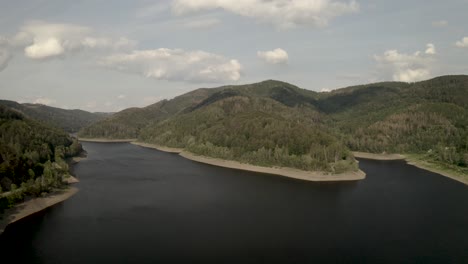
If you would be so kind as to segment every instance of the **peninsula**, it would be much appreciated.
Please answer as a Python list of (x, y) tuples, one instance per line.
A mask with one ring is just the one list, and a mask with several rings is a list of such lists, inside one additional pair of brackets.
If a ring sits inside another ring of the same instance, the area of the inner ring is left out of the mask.
[(137, 142), (131, 142), (132, 144), (165, 152), (177, 154), (187, 159), (202, 163), (220, 167), (269, 174), (287, 177), (307, 181), (353, 181), (365, 179), (365, 174), (362, 170), (348, 172), (344, 172), (339, 174), (332, 174), (328, 172), (312, 171), (308, 171), (284, 167), (263, 167), (231, 160), (226, 160), (197, 155), (189, 152), (182, 149), (165, 147), (152, 144)]

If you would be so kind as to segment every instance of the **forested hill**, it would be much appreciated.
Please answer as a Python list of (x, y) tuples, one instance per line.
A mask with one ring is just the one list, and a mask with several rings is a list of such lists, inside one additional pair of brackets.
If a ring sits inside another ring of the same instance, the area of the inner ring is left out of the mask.
[(38, 104), (32, 104), (26, 103), (22, 104), (12, 101), (4, 100), (0, 100), (0, 105), (2, 105), (15, 110), (30, 118), (38, 120), (65, 130), (70, 133), (78, 132), (82, 128), (102, 119), (111, 115), (110, 114), (104, 113), (92, 113), (81, 110), (69, 110)]
[(114, 114), (109, 117), (84, 128), (79, 133), (80, 137), (93, 138), (122, 139), (137, 138), (141, 130), (150, 124), (159, 122), (172, 116), (191, 106), (195, 105), (220, 89), (221, 88), (215, 89), (199, 89), (177, 97), (171, 100), (164, 100), (143, 108), (129, 108)]
[(82, 130), (79, 136), (99, 138), (138, 138), (143, 141), (162, 145), (187, 148), (194, 152), (212, 156), (228, 158), (259, 164), (277, 164), (303, 168), (323, 168), (334, 171), (338, 161), (350, 159), (348, 150), (375, 152), (419, 153), (431, 159), (462, 168), (466, 168), (468, 161), (468, 75), (444, 76), (417, 83), (387, 82), (348, 87), (327, 93), (319, 93), (299, 88), (290, 84), (272, 80), (247, 85), (227, 86), (211, 89), (202, 89), (140, 109), (127, 109)]
[(77, 140), (72, 138), (64, 131), (58, 128), (52, 127), (26, 117), (22, 114), (15, 110), (0, 104), (0, 212), (7, 207), (26, 196), (35, 195), (50, 191), (63, 185), (63, 176), (68, 175), (68, 166), (65, 160), (68, 157), (74, 156), (82, 151), (81, 146)]

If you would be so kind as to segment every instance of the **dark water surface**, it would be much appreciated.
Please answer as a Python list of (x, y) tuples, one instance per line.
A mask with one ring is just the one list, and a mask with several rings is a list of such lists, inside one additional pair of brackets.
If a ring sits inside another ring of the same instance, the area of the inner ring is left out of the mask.
[(367, 179), (358, 182), (326, 183), (315, 183), (274, 176), (215, 167), (194, 162), (173, 154), (169, 154), (124, 143), (83, 143), (89, 157), (75, 166), (74, 171), (81, 182), (77, 186), (81, 191), (65, 202), (10, 226), (0, 238), (0, 261), (11, 259), (18, 263), (168, 263), (174, 262), (199, 263), (410, 263), (468, 263), (468, 187), (450, 179), (407, 165), (402, 161), (382, 161), (360, 160), (360, 166), (367, 174)]

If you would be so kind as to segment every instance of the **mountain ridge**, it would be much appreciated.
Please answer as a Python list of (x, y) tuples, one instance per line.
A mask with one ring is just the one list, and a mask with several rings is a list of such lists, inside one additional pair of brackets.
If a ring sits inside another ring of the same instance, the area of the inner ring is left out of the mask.
[[(341, 160), (351, 160), (353, 155), (348, 155), (349, 151), (363, 151), (377, 153), (415, 153), (424, 154), (434, 160), (462, 168), (468, 164), (468, 123), (468, 75), (447, 75), (416, 83), (384, 82), (346, 87), (330, 92), (317, 92), (304, 89), (282, 81), (268, 80), (257, 83), (241, 85), (228, 85), (215, 88), (201, 88), (168, 100), (164, 100), (144, 108), (129, 110), (132, 114), (130, 118), (126, 117), (125, 110), (80, 131), (80, 137), (129, 138), (137, 138), (141, 141), (174, 147), (188, 148), (193, 152), (211, 156), (237, 159), (246, 162), (268, 165), (282, 164), (305, 169), (323, 169), (333, 171), (335, 163)], [(330, 158), (331, 153), (317, 154), (310, 147), (325, 149), (334, 141), (338, 147), (332, 151), (342, 158)], [(271, 153), (275, 148), (284, 150), (283, 161), (271, 159)], [(264, 124), (276, 124), (268, 133), (264, 133), (266, 128), (254, 125), (252, 119)], [(292, 137), (290, 142), (286, 143), (273, 136), (277, 132), (285, 137)], [(310, 144), (309, 150), (296, 151), (296, 144)], [(255, 140), (264, 141), (261, 137), (266, 138), (271, 137), (273, 143), (257, 144)], [(249, 124), (250, 127), (232, 126), (233, 122)], [(303, 142), (301, 137), (312, 137), (315, 134), (316, 139)], [(232, 133), (227, 128), (242, 131), (245, 135)], [(244, 146), (238, 151), (232, 142)], [(298, 134), (290, 127), (295, 127), (305, 135)], [(106, 129), (105, 122), (112, 125), (113, 129)], [(325, 134), (334, 139), (323, 141)], [(133, 129), (130, 134), (124, 133), (127, 128)], [(446, 147), (454, 153), (449, 154), (445, 153)], [(314, 162), (304, 157), (304, 155), (313, 157)], [(263, 146), (267, 152), (259, 154)], [(259, 161), (258, 157), (270, 152)], [(206, 150), (207, 143), (213, 151)], [(312, 166), (317, 160), (321, 165)], [(302, 124), (300, 129), (294, 122)], [(138, 123), (137, 129), (131, 124)], [(91, 133), (93, 129), (100, 133)]]
[(78, 109), (65, 109), (39, 104), (25, 103), (21, 104), (14, 101), (6, 100), (0, 100), (0, 105), (6, 106), (23, 114), (33, 119), (39, 120), (53, 126), (61, 128), (70, 133), (78, 132), (82, 128), (92, 123), (100, 120), (110, 115), (110, 113), (93, 113)]

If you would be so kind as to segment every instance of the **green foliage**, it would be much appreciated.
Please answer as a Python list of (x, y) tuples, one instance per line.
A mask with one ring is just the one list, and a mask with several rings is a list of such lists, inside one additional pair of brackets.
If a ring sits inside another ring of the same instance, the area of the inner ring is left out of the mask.
[(91, 113), (81, 110), (68, 110), (37, 104), (20, 104), (12, 101), (0, 100), (0, 104), (15, 111), (10, 111), (8, 112), (20, 115), (21, 114), (33, 119), (38, 120), (52, 126), (64, 129), (66, 131), (72, 133), (76, 132), (80, 129), (108, 116), (110, 114), (100, 113)]
[(308, 107), (289, 107), (269, 98), (239, 96), (231, 92), (231, 96), (215, 95), (202, 103), (203, 107), (196, 107), (194, 111), (178, 115), (163, 122), (147, 127), (141, 131), (140, 140), (172, 147), (185, 148), (194, 153), (218, 158), (235, 160), (247, 163), (265, 166), (277, 166), (290, 167), (309, 170), (335, 171), (334, 163), (347, 159), (354, 163), (354, 159), (344, 146), (334, 137), (328, 133), (328, 129), (319, 122), (320, 118), (317, 112)]
[(64, 159), (75, 155), (82, 151), (81, 146), (76, 139), (72, 139), (69, 135), (62, 130), (42, 124), (36, 121), (28, 119), (16, 111), (1, 105), (0, 106), (0, 185), (4, 193), (0, 195), (0, 204), (11, 206), (15, 203), (22, 200), (25, 196), (32, 195), (39, 195), (45, 191), (49, 191), (62, 185), (62, 176), (68, 173), (68, 166)]
[(167, 101), (163, 101), (144, 108), (127, 109), (82, 130), (79, 136), (110, 138), (138, 138), (142, 141), (173, 147), (186, 148), (194, 153), (268, 166), (286, 166), (307, 169), (317, 169), (338, 172), (356, 169), (356, 164), (349, 150), (379, 153), (416, 153), (424, 155), (428, 160), (462, 168), (468, 168), (468, 75), (440, 77), (418, 83), (386, 82), (349, 87), (326, 93), (319, 93), (299, 88), (287, 83), (271, 80), (253, 84), (221, 87), (212, 89), (199, 89)]
[(214, 92), (215, 89), (199, 89), (177, 97), (169, 101), (165, 100), (159, 102), (143, 108), (129, 108), (115, 114), (103, 120), (86, 127), (79, 131), (79, 137), (88, 138), (128, 139), (131, 138), (137, 138), (141, 129), (142, 129), (150, 124), (159, 122), (177, 114), (188, 107), (198, 103)]
[[(374, 96), (374, 100), (358, 100), (355, 106), (332, 113), (333, 120), (329, 123), (336, 127), (336, 132), (341, 134), (345, 143), (353, 150), (377, 153), (414, 153), (423, 154), (430, 160), (460, 167), (467, 167), (465, 156), (468, 151), (468, 76), (445, 76), (422, 82), (393, 87), (393, 95), (387, 94), (379, 94)], [(361, 87), (361, 91), (372, 88)]]

